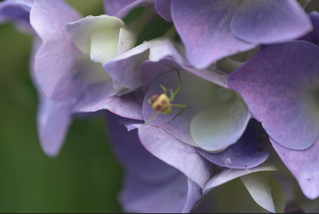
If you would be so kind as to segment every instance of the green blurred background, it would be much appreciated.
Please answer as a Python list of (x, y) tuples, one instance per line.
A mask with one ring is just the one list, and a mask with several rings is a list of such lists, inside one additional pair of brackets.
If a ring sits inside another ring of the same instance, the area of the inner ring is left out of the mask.
[[(113, 155), (108, 139), (103, 118), (90, 120), (75, 120), (69, 131), (60, 155), (54, 159), (47, 157), (40, 148), (36, 125), (36, 118), (38, 101), (37, 94), (30, 78), (29, 65), (29, 60), (32, 44), (32, 37), (19, 33), (12, 24), (0, 25), (0, 139), (0, 212), (113, 212), (122, 212), (117, 199), (122, 185), (123, 170)], [(84, 15), (99, 15), (103, 13), (102, 1), (98, 0), (74, 0), (68, 1)]]
[[(13, 24), (0, 24), (0, 141), (0, 212), (74, 212), (78, 213), (95, 212), (122, 212), (118, 199), (122, 184), (124, 173), (123, 169), (114, 156), (107, 136), (105, 120), (101, 118), (86, 120), (75, 119), (69, 131), (60, 155), (54, 159), (47, 157), (41, 149), (36, 126), (36, 119), (38, 104), (37, 92), (33, 85), (30, 77), (29, 64), (32, 45), (32, 37), (18, 32)], [(65, 0), (84, 15), (100, 15), (104, 13), (102, 0)], [(145, 27), (138, 39), (138, 44), (161, 35), (173, 24), (158, 18), (154, 20), (152, 24)], [(128, 23), (141, 14), (145, 9), (139, 8), (134, 10), (123, 20)]]

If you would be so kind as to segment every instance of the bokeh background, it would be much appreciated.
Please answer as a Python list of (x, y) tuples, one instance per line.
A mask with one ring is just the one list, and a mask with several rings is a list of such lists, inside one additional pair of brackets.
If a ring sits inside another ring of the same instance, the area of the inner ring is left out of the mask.
[[(46, 156), (41, 149), (36, 127), (36, 118), (38, 101), (37, 94), (30, 77), (29, 61), (32, 45), (32, 38), (28, 35), (19, 33), (11, 23), (0, 25), (0, 159), (0, 212), (83, 212), (121, 212), (120, 204), (117, 199), (122, 185), (123, 170), (113, 154), (106, 131), (106, 125), (103, 117), (88, 120), (76, 119), (69, 130), (65, 143), (59, 156), (53, 159)], [(103, 13), (102, 0), (73, 0), (69, 2), (84, 15), (99, 15)]]
[[(121, 206), (118, 200), (122, 185), (124, 174), (124, 170), (113, 154), (107, 131), (107, 123), (103, 115), (89, 119), (75, 119), (69, 131), (60, 155), (56, 158), (48, 158), (41, 149), (36, 126), (36, 118), (38, 106), (37, 92), (33, 85), (30, 75), (30, 56), (32, 49), (32, 36), (18, 32), (12, 23), (0, 24), (0, 213), (9, 212), (13, 213), (24, 212), (70, 212), (75, 213), (122, 212)], [(100, 15), (104, 13), (102, 0), (65, 0), (85, 16), (92, 15)], [(163, 35), (172, 24), (158, 18), (143, 30), (138, 38), (138, 43)], [(144, 8), (136, 8), (123, 21), (129, 23), (144, 12)]]

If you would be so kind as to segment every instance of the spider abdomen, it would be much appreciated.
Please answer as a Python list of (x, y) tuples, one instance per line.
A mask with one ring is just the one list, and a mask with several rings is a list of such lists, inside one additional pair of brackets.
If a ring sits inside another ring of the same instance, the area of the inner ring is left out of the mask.
[(174, 111), (173, 110), (171, 106), (170, 101), (166, 94), (156, 94), (158, 95), (153, 95), (151, 100), (152, 106), (152, 108), (156, 111), (160, 112), (164, 114), (170, 114)]

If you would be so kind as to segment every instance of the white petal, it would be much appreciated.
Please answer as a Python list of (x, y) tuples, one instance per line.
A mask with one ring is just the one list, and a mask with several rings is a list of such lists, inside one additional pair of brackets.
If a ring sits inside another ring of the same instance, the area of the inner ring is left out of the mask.
[[(241, 179), (248, 190), (252, 197), (256, 202), (258, 204), (265, 209), (271, 212), (275, 213), (277, 207), (277, 212), (283, 212), (285, 207), (285, 203), (284, 194), (282, 189), (279, 183), (273, 178), (264, 174), (260, 173), (255, 173), (242, 177), (241, 178)], [(275, 202), (277, 206), (275, 208)]]
[(131, 49), (135, 46), (136, 40), (136, 36), (130, 31), (124, 28), (121, 28), (119, 32), (118, 48), (118, 52), (117, 55), (119, 55)]
[[(73, 42), (83, 53), (90, 54), (91, 48), (91, 38), (93, 33), (100, 31), (109, 30), (111, 31), (116, 30), (118, 33), (117, 37), (118, 37), (120, 29), (120, 28), (124, 28), (125, 26), (124, 22), (120, 19), (113, 17), (105, 15), (100, 15), (102, 16), (97, 16), (95, 17), (91, 16), (81, 19), (78, 21), (67, 24), (67, 28), (66, 26), (67, 31), (71, 38)], [(116, 47), (118, 43), (116, 41)]]
[(92, 34), (91, 40), (91, 44), (90, 55), (92, 61), (99, 63), (104, 63), (116, 57), (117, 55), (118, 44), (119, 38), (119, 31), (117, 30), (102, 30), (96, 32)]

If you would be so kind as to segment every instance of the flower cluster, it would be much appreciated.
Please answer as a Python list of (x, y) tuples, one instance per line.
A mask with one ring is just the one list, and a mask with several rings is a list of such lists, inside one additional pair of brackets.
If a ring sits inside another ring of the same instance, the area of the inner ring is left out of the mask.
[[(103, 110), (107, 112), (111, 139), (115, 152), (127, 171), (124, 186), (120, 199), (125, 211), (133, 212), (217, 212), (215, 188), (239, 177), (256, 203), (270, 212), (282, 212), (289, 209), (291, 204), (306, 211), (307, 207), (297, 197), (290, 195), (294, 185), (287, 184), (291, 178), (278, 169), (278, 156), (297, 180), (304, 195), (311, 200), (319, 198), (319, 140), (319, 14), (315, 11), (308, 15), (304, 9), (310, 1), (299, 2), (292, 0), (213, 0), (104, 0), (105, 14), (98, 16), (89, 16), (85, 18), (63, 0), (6, 0), (0, 4), (0, 21), (13, 21), (21, 29), (34, 36), (34, 49), (32, 57), (32, 77), (41, 97), (38, 118), (38, 127), (41, 144), (45, 153), (53, 157), (58, 155), (73, 117)], [(158, 36), (139, 44), (138, 40), (141, 30), (160, 18), (172, 23), (172, 28)], [(129, 24), (121, 20), (136, 7), (144, 7), (146, 11)]]

